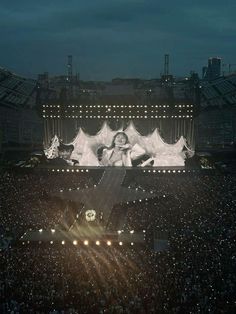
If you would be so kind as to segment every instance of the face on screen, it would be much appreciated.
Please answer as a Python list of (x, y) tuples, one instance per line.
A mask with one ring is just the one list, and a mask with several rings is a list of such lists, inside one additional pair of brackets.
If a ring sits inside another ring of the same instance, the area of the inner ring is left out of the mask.
[(126, 144), (127, 140), (126, 136), (124, 134), (120, 133), (121, 134), (117, 134), (114, 140), (115, 145), (117, 146), (121, 146)]

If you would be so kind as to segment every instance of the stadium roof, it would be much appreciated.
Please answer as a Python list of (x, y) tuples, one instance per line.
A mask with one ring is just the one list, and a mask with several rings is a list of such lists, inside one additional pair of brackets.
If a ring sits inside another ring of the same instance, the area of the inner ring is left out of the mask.
[(221, 77), (209, 82), (202, 82), (201, 91), (201, 106), (204, 107), (215, 106), (236, 105), (236, 74), (235, 74), (225, 77)]
[(21, 77), (5, 69), (0, 68), (0, 106), (3, 106), (11, 108), (27, 107), (31, 107), (35, 105), (36, 94), (37, 82), (34, 80)]

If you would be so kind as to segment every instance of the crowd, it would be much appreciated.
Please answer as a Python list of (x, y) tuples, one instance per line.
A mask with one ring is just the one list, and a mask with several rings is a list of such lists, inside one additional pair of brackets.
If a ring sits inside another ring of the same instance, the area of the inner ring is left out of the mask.
[(68, 206), (73, 209), (73, 204), (63, 201), (55, 195), (61, 190), (65, 190), (90, 187), (97, 183), (100, 178), (100, 174), (90, 175), (90, 173), (84, 173), (76, 174), (72, 173), (68, 174), (56, 173), (39, 173), (35, 172), (27, 173), (21, 172), (15, 173), (5, 172), (0, 177), (0, 227), (1, 233), (13, 236), (14, 238), (31, 228), (34, 229), (48, 229), (52, 228), (62, 220), (68, 210)]
[[(59, 245), (17, 246), (5, 251), (0, 252), (0, 279), (1, 313), (166, 313), (236, 313), (236, 248), (235, 244), (236, 238), (235, 224), (236, 214), (236, 176), (228, 174), (162, 175), (145, 176), (141, 174), (134, 177), (127, 175), (123, 185), (152, 192), (153, 197), (147, 200), (117, 205), (114, 209), (109, 226), (116, 231), (119, 214), (125, 216), (123, 230), (145, 231), (149, 247), (135, 246), (87, 247)], [(29, 223), (36, 227), (55, 222), (61, 213), (56, 200), (46, 193), (53, 191), (78, 185), (78, 179), (64, 175), (62, 180), (54, 175), (29, 174), (16, 176), (5, 174), (1, 181), (1, 225), (10, 228), (14, 227), (22, 230)], [(170, 244), (168, 250), (156, 251), (151, 248), (153, 239), (161, 239), (164, 234)], [(93, 184), (98, 179), (91, 176), (84, 177), (80, 182), (81, 186)]]

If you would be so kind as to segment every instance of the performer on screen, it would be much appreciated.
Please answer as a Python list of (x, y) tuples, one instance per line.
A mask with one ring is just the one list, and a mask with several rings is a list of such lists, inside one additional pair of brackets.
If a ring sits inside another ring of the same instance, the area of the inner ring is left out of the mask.
[(145, 154), (145, 150), (137, 144), (136, 143), (133, 147), (129, 142), (128, 137), (124, 132), (117, 132), (113, 138), (111, 146), (103, 149), (102, 158), (100, 164), (103, 166), (121, 166), (132, 167), (132, 160), (138, 159), (140, 157)]

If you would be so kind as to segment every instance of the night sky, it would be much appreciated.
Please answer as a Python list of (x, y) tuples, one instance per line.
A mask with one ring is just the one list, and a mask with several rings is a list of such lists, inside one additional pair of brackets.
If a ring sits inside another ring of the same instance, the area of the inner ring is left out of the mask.
[(80, 73), (81, 80), (109, 80), (115, 77), (129, 77), (152, 78), (159, 77), (163, 71), (164, 57), (165, 52), (170, 54), (170, 72), (176, 76), (186, 75), (192, 70), (196, 70), (200, 75), (202, 66), (206, 65), (209, 56), (221, 56), (224, 64), (236, 64), (236, 24), (235, 20), (236, 6), (236, 0), (191, 0), (168, 0), (164, 1), (150, 0), (58, 0), (51, 1), (41, 0), (37, 1), (31, 0), (2, 0), (0, 6), (0, 36), (1, 40), (0, 59), (0, 66), (27, 77), (36, 78), (37, 74), (48, 71), (50, 75), (66, 73), (67, 54), (73, 55), (74, 70)]

